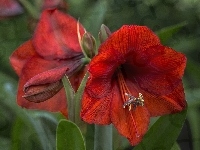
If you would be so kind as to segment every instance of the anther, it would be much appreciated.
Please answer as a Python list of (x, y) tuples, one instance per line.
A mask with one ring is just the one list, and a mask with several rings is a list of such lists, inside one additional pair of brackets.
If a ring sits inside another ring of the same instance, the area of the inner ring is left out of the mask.
[(139, 96), (140, 97), (136, 98), (132, 95), (127, 93), (125, 93), (125, 96), (128, 96), (128, 100), (124, 102), (123, 107), (124, 109), (127, 105), (129, 108), (129, 112), (132, 108), (132, 104), (134, 108), (134, 109), (138, 106), (144, 106), (144, 101), (143, 96), (140, 92), (139, 95)]

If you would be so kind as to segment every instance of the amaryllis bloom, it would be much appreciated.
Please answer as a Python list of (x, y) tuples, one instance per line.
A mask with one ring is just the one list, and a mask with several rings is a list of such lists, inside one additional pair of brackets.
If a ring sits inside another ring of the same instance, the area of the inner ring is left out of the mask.
[(10, 16), (14, 16), (22, 13), (23, 11), (23, 9), (19, 3), (15, 0), (0, 0), (0, 18), (8, 17)]
[(161, 45), (159, 39), (151, 30), (144, 26), (126, 25), (115, 32), (100, 46), (98, 55), (93, 58), (89, 66), (90, 77), (87, 82), (82, 101), (81, 117), (85, 122), (104, 125), (112, 123), (114, 125), (121, 135), (126, 136), (132, 145), (137, 145), (142, 139), (148, 128), (150, 117), (180, 112), (185, 108), (186, 104), (183, 86), (182, 83), (182, 78), (186, 64), (186, 57), (182, 54), (168, 47)]
[[(45, 10), (41, 15), (39, 22), (32, 39), (28, 41), (23, 44), (11, 55), (10, 60), (12, 66), (18, 75), (19, 77), (19, 84), (17, 96), (17, 101), (19, 105), (26, 108), (35, 109), (39, 109), (51, 111), (62, 111), (66, 110), (66, 98), (61, 79), (65, 74), (71, 76), (79, 70), (83, 66), (82, 62), (83, 54), (79, 44), (77, 33), (77, 21), (72, 17), (57, 10)], [(80, 31), (81, 35), (84, 33), (84, 29), (80, 24)]]

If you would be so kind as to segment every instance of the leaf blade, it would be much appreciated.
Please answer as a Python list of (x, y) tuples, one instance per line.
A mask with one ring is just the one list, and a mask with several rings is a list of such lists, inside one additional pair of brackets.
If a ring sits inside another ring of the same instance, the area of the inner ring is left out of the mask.
[(84, 141), (83, 136), (80, 130), (77, 125), (72, 122), (68, 120), (64, 120), (64, 119), (59, 122), (56, 133), (56, 149), (58, 150), (62, 150), (66, 148), (69, 150), (86, 150)]

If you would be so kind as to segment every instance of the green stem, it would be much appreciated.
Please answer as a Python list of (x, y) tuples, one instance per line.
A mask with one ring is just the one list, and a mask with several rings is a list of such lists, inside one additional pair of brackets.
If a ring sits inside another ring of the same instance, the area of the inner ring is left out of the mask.
[(102, 125), (95, 125), (95, 130), (94, 145), (94, 150), (112, 150), (112, 125), (100, 126)]
[(35, 7), (27, 0), (19, 0), (19, 1), (24, 7), (33, 18), (38, 19), (40, 15), (39, 10), (35, 9), (37, 8)]
[(67, 99), (67, 103), (68, 107), (67, 105), (68, 113), (68, 119), (72, 121), (73, 123), (75, 120), (75, 110), (74, 95), (74, 91), (69, 80), (67, 76), (64, 76), (62, 79), (62, 80), (66, 94)]

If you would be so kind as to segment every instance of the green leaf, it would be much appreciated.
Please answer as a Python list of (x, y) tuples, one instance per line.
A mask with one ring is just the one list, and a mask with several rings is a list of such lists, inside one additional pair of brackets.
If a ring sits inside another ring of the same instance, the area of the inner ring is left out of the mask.
[(81, 132), (77, 125), (70, 121), (64, 119), (60, 121), (57, 128), (56, 137), (56, 146), (57, 150), (61, 150), (65, 149), (70, 150), (86, 150), (84, 140)]
[(153, 125), (144, 137), (142, 142), (137, 146), (133, 149), (135, 150), (154, 149), (159, 149), (166, 150), (171, 149), (179, 134), (181, 130), (185, 120), (187, 112), (187, 109), (186, 109), (182, 111), (182, 112), (174, 114), (163, 116), (158, 119)]
[(171, 149), (172, 150), (181, 150), (177, 142), (175, 142)]
[(170, 39), (173, 35), (174, 34), (180, 30), (180, 29), (186, 25), (187, 25), (187, 22), (184, 22), (171, 26), (164, 28), (159, 31), (156, 32), (160, 39), (161, 43), (166, 43), (168, 39)]
[[(199, 109), (199, 105), (196, 105), (196, 108), (192, 107), (193, 108), (189, 107), (188, 112), (188, 120), (190, 124), (191, 134), (193, 140), (192, 141), (193, 146), (193, 150), (199, 150), (200, 140), (199, 141), (200, 137), (200, 133), (199, 135), (200, 131), (199, 124), (200, 124)], [(197, 99), (198, 101), (200, 100), (198, 99)]]

